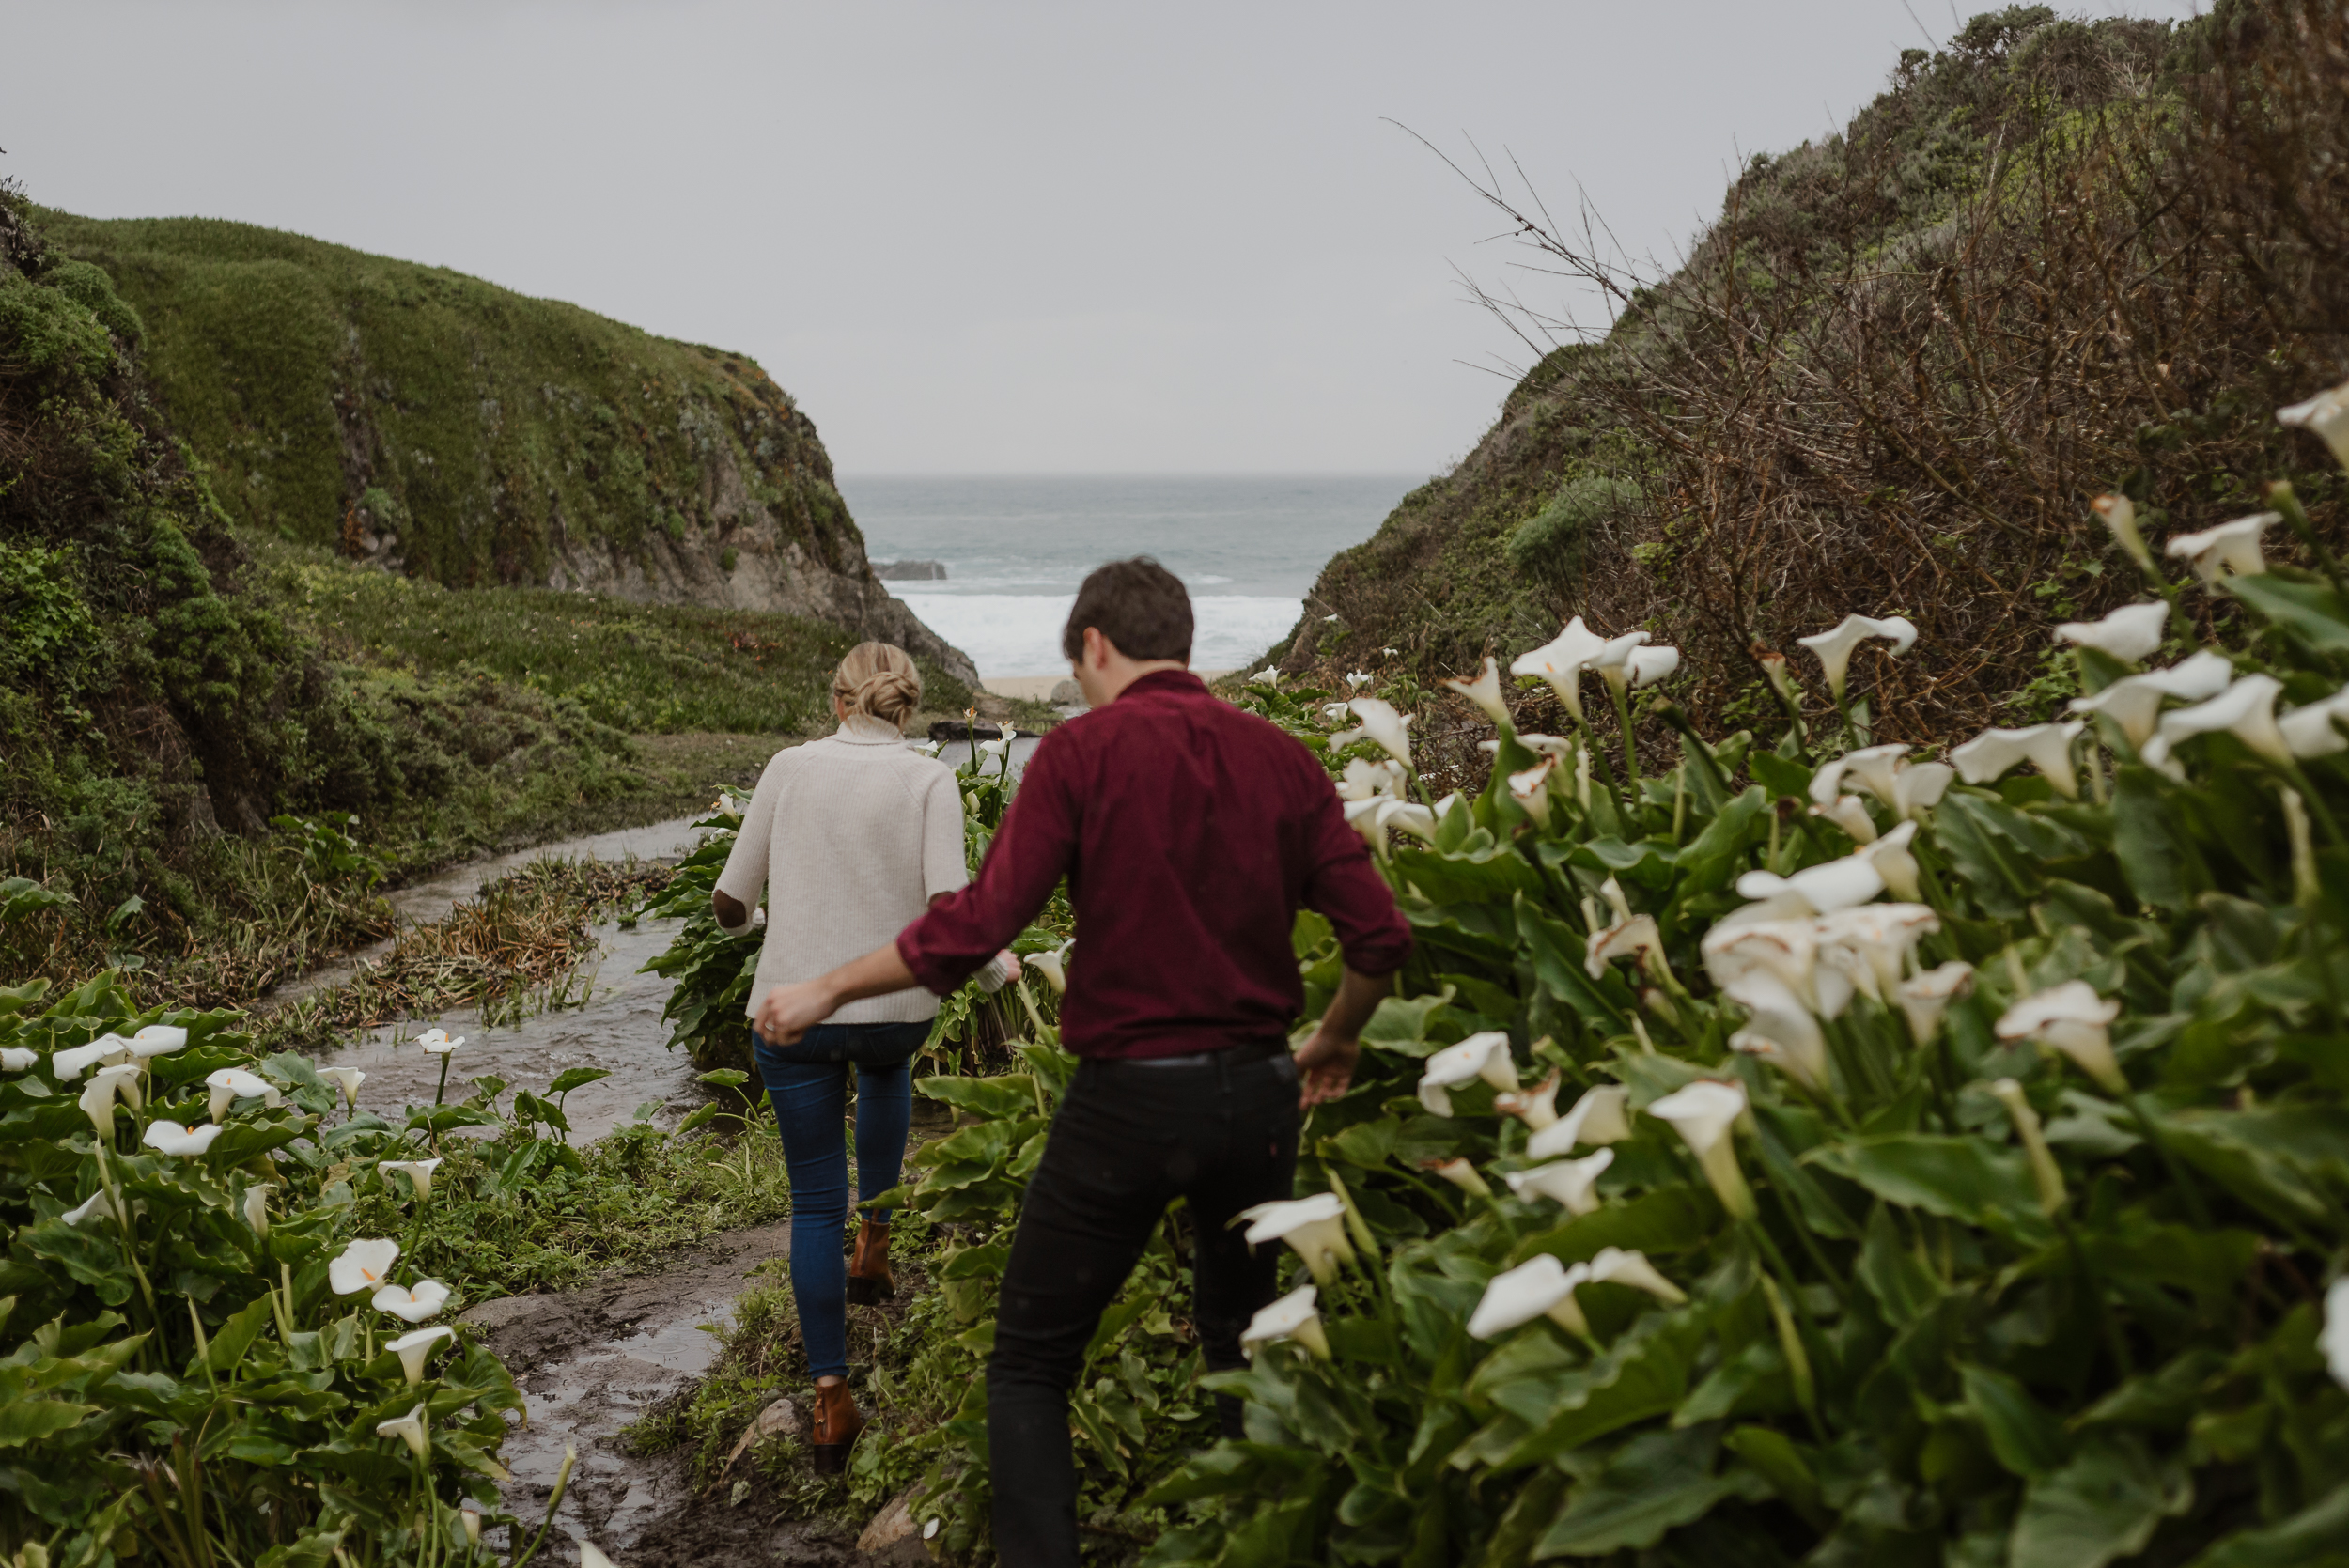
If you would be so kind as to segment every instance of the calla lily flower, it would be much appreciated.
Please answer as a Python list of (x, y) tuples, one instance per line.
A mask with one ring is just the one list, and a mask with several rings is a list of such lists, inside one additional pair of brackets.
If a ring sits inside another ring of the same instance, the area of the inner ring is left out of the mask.
[(1424, 1159), (1420, 1162), (1421, 1168), (1475, 1197), (1489, 1198), (1492, 1190), (1471, 1162), (1462, 1157), (1449, 1159)]
[(249, 1227), (258, 1236), (266, 1236), (269, 1231), (268, 1196), (275, 1185), (269, 1183), (253, 1183), (245, 1188), (241, 1201), (242, 1214)]
[(330, 1263), (329, 1282), (334, 1294), (345, 1296), (376, 1289), (383, 1285), (394, 1262), (401, 1250), (398, 1243), (389, 1238), (354, 1239)]
[(1589, 630), (1580, 615), (1574, 616), (1551, 642), (1517, 657), (1509, 667), (1515, 676), (1535, 676), (1547, 680), (1571, 716), (1579, 722), (1584, 718), (1579, 696), (1579, 673), (1609, 648), (1609, 642)]
[(364, 1071), (354, 1068), (319, 1068), (320, 1077), (334, 1082), (340, 1088), (348, 1109), (355, 1109), (356, 1094), (367, 1076)]
[(1919, 632), (1913, 623), (1904, 616), (1877, 618), (1850, 613), (1832, 630), (1797, 640), (1801, 645), (1810, 648), (1820, 660), (1834, 697), (1840, 703), (1845, 693), (1850, 658), (1860, 643), (1871, 638), (1884, 638), (1893, 644), (1890, 652), (1895, 656), (1906, 652), (1916, 641)]
[(1638, 913), (1586, 938), (1586, 970), (1594, 980), (1604, 975), (1610, 961), (1628, 958), (1644, 965), (1658, 966), (1662, 964), (1662, 942), (1657, 925), (1652, 915)]
[(1757, 645), (1756, 659), (1768, 683), (1783, 702), (1799, 705), (1800, 689), (1784, 655), (1771, 651), (1759, 650)]
[(1283, 1241), (1300, 1255), (1316, 1283), (1326, 1286), (1332, 1281), (1338, 1265), (1352, 1262), (1355, 1254), (1346, 1230), (1344, 1203), (1335, 1193), (1324, 1192), (1304, 1198), (1261, 1203), (1242, 1211), (1238, 1218), (1251, 1221), (1243, 1238), (1252, 1247), (1269, 1241)]
[(1323, 618), (1325, 624), (1336, 624), (1340, 619), (1339, 614), (1333, 613), (1326, 615)]
[(2327, 1288), (2324, 1301), (2323, 1327), (2316, 1344), (2325, 1356), (2328, 1372), (2338, 1385), (2349, 1389), (2349, 1276), (2334, 1281)]
[(1956, 1000), (1968, 995), (1972, 988), (1974, 970), (1971, 965), (1954, 958), (1904, 982), (1895, 992), (1915, 1039), (1921, 1044), (1929, 1041), (1939, 1028), (1947, 1008)]
[(1317, 1286), (1307, 1284), (1255, 1312), (1241, 1337), (1242, 1347), (1252, 1358), (1257, 1346), (1282, 1341), (1293, 1341), (1319, 1360), (1330, 1360), (1331, 1353), (1316, 1307)]
[(2065, 1205), (2066, 1183), (2045, 1138), (2041, 1121), (2017, 1081), (2010, 1078), (2000, 1078), (1989, 1086), (1990, 1092), (2007, 1110), (2030, 1160), (2043, 1212), (2052, 1217)]
[(50, 1073), (60, 1082), (73, 1081), (94, 1063), (111, 1063), (130, 1060), (131, 1042), (117, 1034), (107, 1033), (83, 1046), (55, 1051), (50, 1059)]
[(1325, 721), (1333, 724), (1342, 722), (1350, 716), (1350, 711), (1346, 702), (1340, 701), (1324, 705), (1321, 710)]
[(1820, 960), (1836, 963), (1859, 988), (1875, 1000), (1884, 1000), (1901, 985), (1910, 955), (1923, 937), (1941, 928), (1937, 912), (1920, 903), (1871, 904), (1823, 916), (1816, 924)]
[(428, 1405), (420, 1402), (405, 1416), (378, 1423), (376, 1430), (378, 1437), (397, 1437), (405, 1442), (415, 1457), (421, 1460), (428, 1457), (430, 1442), (427, 1415)]
[(1809, 791), (1813, 804), (1828, 807), (1837, 800), (1846, 774), (1884, 803), (1893, 804), (1898, 773), (1909, 749), (1904, 742), (1859, 748), (1821, 766), (1813, 775)]
[(1640, 1250), (1606, 1247), (1589, 1262), (1589, 1281), (1593, 1283), (1618, 1283), (1645, 1291), (1669, 1305), (1684, 1304), (1688, 1298), (1684, 1292), (1657, 1270)]
[(204, 1155), (224, 1129), (217, 1124), (206, 1125), (191, 1129), (168, 1119), (158, 1119), (148, 1126), (142, 1139), (143, 1144), (167, 1156), (189, 1157)]
[[(1919, 827), (1916, 819), (1910, 817), (1859, 851), (1881, 877), (1887, 891), (1895, 898), (1911, 905), (1921, 899), (1918, 864), (1909, 847)], [(1937, 797), (1940, 788), (1945, 787), (1952, 770), (1942, 764), (1923, 764), (1904, 772), (1904, 780), (1923, 773), (1929, 768), (1937, 770), (1940, 778), (1934, 787)]]
[(1430, 808), (1411, 801), (1386, 797), (1376, 803), (1375, 825), (1380, 835), (1388, 829), (1403, 831), (1428, 842), (1433, 842), (1438, 822), (1437, 814)]
[(1997, 1022), (1996, 1032), (2002, 1040), (2036, 1039), (2065, 1055), (2098, 1085), (2118, 1095), (2128, 1093), (2128, 1083), (2110, 1047), (2108, 1026), (2121, 1011), (2120, 1001), (2101, 998), (2087, 982), (2074, 979), (2012, 1005)]
[(1681, 660), (1679, 649), (1670, 646), (1645, 646), (1634, 649), (1626, 660), (1629, 686), (1635, 690), (1652, 686), (1669, 677), (1677, 671)]
[(415, 1200), (419, 1204), (428, 1201), (433, 1172), (442, 1161), (439, 1157), (416, 1160), (380, 1160), (376, 1168), (388, 1188), (391, 1175), (397, 1173), (406, 1175), (413, 1185)]
[(79, 1106), (91, 1120), (94, 1128), (101, 1141), (111, 1137), (114, 1124), (114, 1105), (118, 1097), (135, 1113), (141, 1109), (142, 1101), (138, 1081), (140, 1069), (135, 1063), (122, 1063), (100, 1068), (79, 1096)]
[(80, 1225), (92, 1219), (113, 1219), (118, 1223), (126, 1222), (127, 1217), (102, 1186), (82, 1203), (59, 1216), (60, 1220), (69, 1225)]
[(1911, 823), (1920, 819), (1937, 803), (1955, 776), (1955, 769), (1946, 763), (1930, 761), (1903, 767), (1895, 776), (1893, 797), (1890, 802), (1898, 815)]
[(1628, 1140), (1631, 1135), (1627, 1107), (1628, 1091), (1623, 1086), (1610, 1084), (1588, 1089), (1568, 1111), (1555, 1123), (1538, 1132), (1527, 1142), (1527, 1157), (1547, 1160), (1565, 1156), (1579, 1145), (1605, 1146)]
[(443, 1029), (434, 1027), (417, 1037), (417, 1043), (427, 1053), (446, 1055), (465, 1044), (465, 1036), (450, 1037)]
[(1753, 1219), (1757, 1212), (1755, 1202), (1735, 1159), (1733, 1134), (1735, 1124), (1748, 1112), (1747, 1095), (1741, 1084), (1711, 1079), (1699, 1079), (1647, 1105), (1647, 1113), (1671, 1124), (1698, 1159), (1707, 1180), (1730, 1215), (1740, 1219)]
[(1420, 1101), (1433, 1114), (1448, 1118), (1454, 1113), (1448, 1090), (1480, 1079), (1501, 1091), (1517, 1091), (1520, 1082), (1510, 1051), (1509, 1037), (1505, 1032), (1492, 1031), (1472, 1034), (1427, 1058), (1417, 1091)]
[(1361, 722), (1356, 728), (1332, 735), (1329, 741), (1332, 748), (1344, 747), (1364, 737), (1372, 741), (1407, 768), (1410, 762), (1408, 730), (1410, 718), (1400, 714), (1384, 699), (1357, 697), (1349, 702), (1348, 706)]
[(1401, 650), (1394, 647), (1384, 647), (1380, 649), (1382, 656), (1391, 658), (1398, 656)]
[(1252, 683), (1270, 684), (1277, 685), (1282, 674), (1276, 666), (1268, 666), (1248, 677)]
[(1823, 913), (1866, 902), (1883, 891), (1883, 878), (1865, 853), (1859, 853), (1801, 869), (1789, 877), (1759, 870), (1742, 874), (1735, 887), (1740, 895), (1752, 900), (1773, 899), (1789, 893), (1797, 897), (1814, 913)]
[(2349, 686), (2329, 698), (2294, 709), (2278, 721), (2278, 727), (2293, 755), (2303, 758), (2331, 755), (2349, 748), (2349, 737), (2344, 737), (2339, 723), (2349, 721)]
[(0, 1069), (12, 1073), (27, 1071), (39, 1062), (38, 1052), (28, 1048), (0, 1048)]
[(2349, 383), (2321, 393), (2303, 402), (2278, 410), (2275, 416), (2283, 425), (2309, 429), (2324, 440), (2339, 462), (2349, 469)]
[(1821, 1011), (1817, 987), (1817, 937), (1812, 919), (1787, 919), (1737, 924), (1717, 923), (1700, 942), (1708, 975), (1722, 990), (1753, 973), (1766, 973), (1814, 1012)]
[(208, 1112), (212, 1122), (219, 1123), (238, 1098), (260, 1098), (272, 1109), (282, 1103), (282, 1096), (275, 1087), (254, 1073), (240, 1068), (222, 1068), (207, 1076), (205, 1081), (209, 1091)]
[(1730, 1041), (1733, 1048), (1759, 1055), (1781, 1066), (1808, 1087), (1824, 1090), (1828, 1084), (1828, 1055), (1824, 1034), (1813, 1014), (1796, 992), (1767, 970), (1755, 970), (1724, 986), (1721, 994), (1748, 1011), (1750, 1023)]
[(2035, 765), (2059, 794), (2069, 800), (2077, 798), (2078, 782), (2072, 759), (2073, 743), (2085, 726), (2077, 720), (2063, 723), (2046, 723), (2019, 728), (1989, 727), (1974, 739), (1953, 749), (1950, 754), (1961, 776), (1969, 784), (1982, 784), (1995, 780), (2026, 760)]
[(2230, 732), (2256, 754), (2268, 761), (2288, 766), (2293, 759), (2291, 748), (2272, 711), (2282, 686), (2274, 676), (2254, 674), (2236, 680), (2220, 694), (2196, 706), (2162, 715), (2156, 734), (2142, 751), (2143, 760), (2178, 777), (2184, 772), (2171, 757), (2177, 744), (2201, 734)]
[(459, 1517), (470, 1547), (478, 1548), (483, 1516), (477, 1508), (468, 1507), (459, 1509)]
[(1345, 678), (1349, 689), (1358, 691), (1373, 682), (1374, 676), (1365, 672), (1356, 671), (1347, 673)]
[(2153, 558), (2137, 525), (2134, 504), (2126, 496), (2117, 493), (2108, 493), (2097, 498), (2090, 505), (2123, 551), (2148, 575), (2155, 575)]
[(2119, 608), (2095, 622), (2069, 622), (2059, 625), (2054, 631), (2055, 641), (2092, 648), (2123, 662), (2138, 663), (2158, 650), (2165, 637), (2170, 607), (2161, 601), (2150, 601)]
[(1517, 1117), (1532, 1131), (1539, 1131), (1555, 1125), (1558, 1120), (1554, 1101), (1563, 1080), (1563, 1074), (1554, 1068), (1548, 1078), (1533, 1089), (1503, 1093), (1496, 1096), (1494, 1106), (1497, 1112)]
[(1336, 787), (1341, 799), (1348, 800), (1367, 800), (1376, 795), (1399, 796), (1407, 776), (1401, 766), (1387, 758), (1375, 762), (1357, 757), (1348, 760)]
[(1594, 1190), (1596, 1180), (1614, 1162), (1614, 1150), (1604, 1148), (1583, 1158), (1548, 1163), (1525, 1171), (1507, 1173), (1504, 1178), (1515, 1197), (1529, 1202), (1536, 1196), (1552, 1200), (1576, 1217), (1595, 1213), (1601, 1204)]
[(2203, 531), (2174, 536), (2166, 542), (2165, 552), (2170, 557), (2186, 559), (2206, 585), (2215, 585), (2226, 575), (2261, 575), (2268, 570), (2261, 549), (2261, 536), (2268, 526), (2283, 520), (2279, 512), (2269, 511), (2240, 518)]
[(1030, 955), (1023, 962), (1042, 973), (1055, 994), (1065, 995), (1066, 990), (1066, 955), (1068, 947), (1074, 944), (1065, 944), (1059, 948)]
[(1878, 836), (1878, 831), (1861, 799), (1856, 795), (1845, 795), (1830, 805), (1811, 807), (1811, 814), (1828, 820), (1843, 831), (1859, 845), (1872, 844)]
[(445, 1325), (413, 1331), (389, 1342), (384, 1348), (399, 1356), (408, 1385), (414, 1386), (422, 1381), (428, 1360), (439, 1341), (454, 1341), (454, 1330)]
[(451, 1295), (449, 1288), (441, 1281), (426, 1279), (410, 1288), (388, 1283), (378, 1289), (370, 1300), (374, 1308), (411, 1323), (420, 1323), (439, 1313)]
[(1468, 1324), (1468, 1331), (1477, 1339), (1491, 1339), (1547, 1314), (1574, 1335), (1588, 1336), (1589, 1324), (1572, 1299), (1575, 1287), (1590, 1277), (1588, 1265), (1577, 1264), (1570, 1271), (1552, 1254), (1541, 1253), (1523, 1265), (1492, 1277)]
[(982, 754), (999, 759), (1005, 754), (1010, 743), (1006, 740), (999, 738), (979, 743), (978, 750)]
[(2070, 712), (2099, 715), (2112, 720), (2131, 745), (2142, 750), (2155, 732), (2164, 700), (2201, 702), (2222, 692), (2232, 679), (2232, 666), (2224, 656), (2205, 649), (2167, 669), (2128, 676), (2110, 684), (2092, 696), (2071, 700)]
[(1524, 808), (1536, 824), (1547, 825), (1549, 815), (1550, 802), (1548, 783), (1558, 763), (1556, 755), (1547, 755), (1532, 768), (1508, 775), (1508, 785), (1513, 799)]
[(1486, 656), (1480, 675), (1471, 680), (1447, 678), (1441, 684), (1469, 698), (1498, 726), (1512, 726), (1512, 719), (1501, 690), (1496, 659)]
[(1385, 832), (1380, 818), (1384, 808), (1390, 801), (1388, 797), (1375, 796), (1344, 802), (1342, 813), (1347, 824), (1355, 830), (1374, 851), (1383, 853), (1385, 846)]
[(132, 1037), (130, 1048), (133, 1058), (144, 1060), (156, 1056), (174, 1053), (183, 1048), (188, 1043), (189, 1034), (185, 1028), (163, 1025), (150, 1025), (139, 1029)]

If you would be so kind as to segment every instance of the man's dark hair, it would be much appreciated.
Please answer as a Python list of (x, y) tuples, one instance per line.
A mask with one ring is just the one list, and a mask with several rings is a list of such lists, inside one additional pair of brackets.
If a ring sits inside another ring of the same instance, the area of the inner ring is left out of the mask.
[(1063, 641), (1064, 652), (1072, 662), (1082, 661), (1084, 629), (1095, 628), (1122, 654), (1134, 660), (1189, 660), (1193, 638), (1193, 616), (1188, 594), (1179, 579), (1147, 555), (1103, 564), (1085, 579), (1066, 621)]

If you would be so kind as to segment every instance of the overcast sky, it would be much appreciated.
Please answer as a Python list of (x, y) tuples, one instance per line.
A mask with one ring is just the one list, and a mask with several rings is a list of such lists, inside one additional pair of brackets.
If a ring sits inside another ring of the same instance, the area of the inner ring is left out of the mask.
[[(0, 165), (39, 201), (97, 216), (199, 214), (257, 223), (469, 272), (680, 337), (751, 352), (803, 403), (843, 473), (1435, 472), (1470, 447), (1490, 421), (1506, 383), (1457, 363), (1512, 355), (1511, 340), (1460, 298), (1455, 263), (1491, 282), (1509, 276), (1487, 209), (1394, 118), (1454, 152), (1513, 153), (1555, 207), (1582, 187), (1628, 249), (1667, 260), (1714, 214), (1735, 160), (1821, 135), (1878, 92), (1900, 51), (1953, 32), (1952, 0), (1554, 0), (1548, 4), (323, 4), (0, 0), (10, 67), (0, 93)], [(2186, 15), (2187, 5), (2134, 0), (2137, 14)]]

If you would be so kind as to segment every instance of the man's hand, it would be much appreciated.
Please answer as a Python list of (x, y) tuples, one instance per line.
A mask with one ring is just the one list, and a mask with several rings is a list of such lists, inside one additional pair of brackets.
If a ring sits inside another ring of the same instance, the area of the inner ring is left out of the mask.
[(1317, 1105), (1336, 1100), (1347, 1092), (1359, 1052), (1358, 1043), (1318, 1028), (1295, 1056), (1300, 1079), (1300, 1108), (1308, 1110)]
[(841, 1005), (822, 978), (770, 987), (762, 999), (754, 1020), (758, 1034), (771, 1047), (794, 1044), (810, 1029), (820, 1023)]

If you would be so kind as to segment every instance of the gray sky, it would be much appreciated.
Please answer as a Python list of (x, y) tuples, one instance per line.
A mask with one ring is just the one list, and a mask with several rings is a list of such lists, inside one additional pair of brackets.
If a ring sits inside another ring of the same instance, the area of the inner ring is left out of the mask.
[[(1455, 154), (1513, 152), (1558, 210), (1580, 184), (1629, 250), (1669, 259), (1716, 210), (1735, 160), (1822, 134), (1879, 91), (1900, 50), (1954, 31), (1952, 0), (1553, 0), (1548, 4), (927, 4), (114, 3), (0, 0), (12, 67), (0, 96), (0, 165), (40, 201), (97, 216), (201, 214), (254, 222), (474, 273), (674, 335), (751, 352), (804, 404), (844, 473), (1435, 472), (1470, 446), (1489, 422), (1506, 385), (1461, 364), (1512, 351), (1510, 339), (1460, 298), (1454, 262), (1495, 282), (1509, 275), (1488, 212), (1446, 167), (1382, 117), (1403, 121)], [(2176, 0), (2137, 0), (2139, 14), (2186, 15)]]

